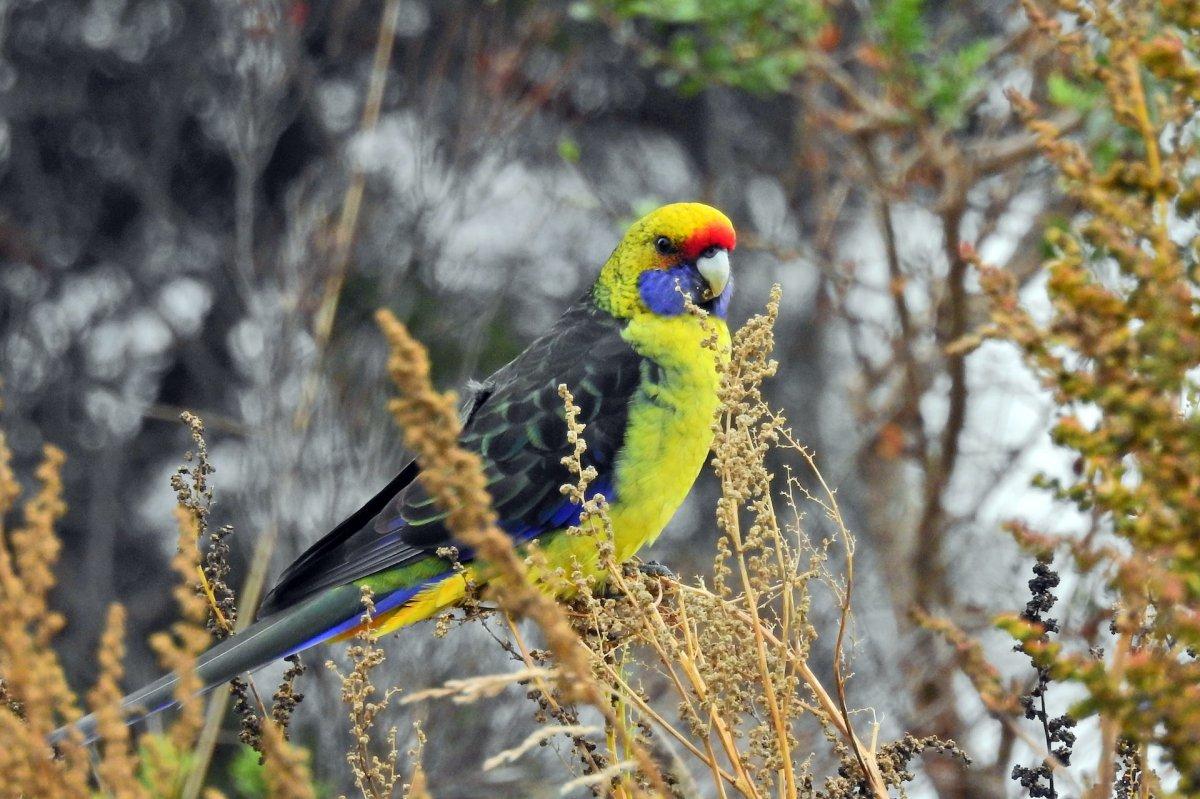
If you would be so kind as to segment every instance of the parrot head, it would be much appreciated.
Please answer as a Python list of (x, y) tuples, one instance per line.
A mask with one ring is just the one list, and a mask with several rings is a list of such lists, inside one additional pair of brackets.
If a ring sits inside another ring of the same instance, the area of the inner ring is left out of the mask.
[(628, 318), (640, 313), (673, 316), (686, 313), (685, 294), (698, 306), (723, 319), (726, 314), (732, 289), (729, 255), (736, 245), (736, 236), (731, 222), (721, 211), (701, 203), (676, 203), (663, 206), (641, 218), (629, 228), (601, 271), (594, 290), (597, 302), (616, 317)]

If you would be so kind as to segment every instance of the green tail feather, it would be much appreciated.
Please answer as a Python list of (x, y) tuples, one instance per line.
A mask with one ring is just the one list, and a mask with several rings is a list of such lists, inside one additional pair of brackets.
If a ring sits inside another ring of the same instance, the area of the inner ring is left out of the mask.
[[(354, 619), (362, 613), (361, 590), (353, 584), (329, 589), (299, 604), (257, 621), (243, 631), (217, 644), (199, 656), (195, 669), (205, 692), (234, 678), (333, 637), (346, 622)], [(121, 703), (128, 723), (133, 723), (177, 704), (174, 694), (179, 680), (178, 674), (169, 674), (125, 697)], [(73, 729), (80, 731), (88, 743), (96, 738), (96, 718), (91, 713), (73, 724), (58, 729), (49, 737), (52, 745), (63, 741)]]

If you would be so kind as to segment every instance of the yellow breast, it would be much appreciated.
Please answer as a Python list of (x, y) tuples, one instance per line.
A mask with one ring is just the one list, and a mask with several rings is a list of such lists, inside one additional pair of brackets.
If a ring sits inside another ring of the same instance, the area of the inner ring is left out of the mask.
[[(723, 320), (712, 318), (704, 323), (690, 314), (667, 318), (646, 314), (632, 318), (622, 335), (648, 362), (640, 389), (632, 400), (623, 451), (616, 464), (616, 495), (610, 511), (618, 560), (625, 561), (659, 535), (682, 503), (705, 462), (712, 439), (711, 427), (717, 407), (718, 364), (727, 360), (730, 342), (728, 330)], [(703, 346), (702, 342), (716, 333), (716, 349)]]
[[(667, 318), (646, 314), (630, 321), (622, 335), (647, 362), (641, 385), (631, 402), (623, 450), (616, 463), (616, 492), (609, 509), (618, 561), (625, 561), (658, 536), (684, 500), (704, 464), (712, 439), (712, 423), (717, 409), (718, 365), (728, 359), (730, 340), (725, 322), (714, 318), (706, 329), (691, 315)], [(604, 579), (594, 539), (589, 536), (549, 535), (542, 544), (547, 566), (534, 568), (531, 573), (547, 593), (570, 596), (575, 586), (564, 578), (578, 568), (593, 578)], [(475, 564), (463, 575), (455, 575), (433, 585), (400, 608), (375, 620), (380, 632), (390, 631), (428, 617), (463, 600), (467, 575), (475, 582), (485, 582), (490, 575)], [(702, 346), (701, 342), (716, 333), (716, 349)]]

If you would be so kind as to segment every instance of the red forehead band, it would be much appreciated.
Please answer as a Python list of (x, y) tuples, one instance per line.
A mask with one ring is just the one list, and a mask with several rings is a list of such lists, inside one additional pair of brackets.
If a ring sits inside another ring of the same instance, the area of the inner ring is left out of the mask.
[(686, 239), (682, 248), (682, 253), (686, 259), (694, 259), (710, 247), (716, 246), (732, 252), (736, 245), (736, 235), (731, 226), (718, 223), (714, 223), (697, 231)]

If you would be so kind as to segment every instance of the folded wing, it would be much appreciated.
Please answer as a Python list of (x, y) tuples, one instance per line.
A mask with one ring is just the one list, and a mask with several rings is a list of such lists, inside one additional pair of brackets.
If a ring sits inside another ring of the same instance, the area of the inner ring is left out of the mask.
[[(575, 396), (588, 445), (583, 465), (593, 465), (599, 473), (591, 488), (612, 498), (619, 489), (613, 476), (624, 438), (629, 404), (639, 384), (646, 364), (621, 337), (621, 323), (595, 308), (587, 297), (571, 307), (548, 332), (477, 388), (465, 407), (461, 445), (481, 456), (500, 526), (520, 543), (576, 522), (580, 509), (559, 491), (572, 477), (561, 459), (572, 451), (566, 440), (565, 411), (557, 386), (565, 383)], [(419, 467), (412, 461), (378, 494), (299, 557), (285, 572), (264, 600), (260, 614), (275, 613), (326, 589), (435, 556), (441, 547), (458, 546), (463, 561), (472, 558), (444, 527), (445, 512), (436, 507), (418, 479)]]

